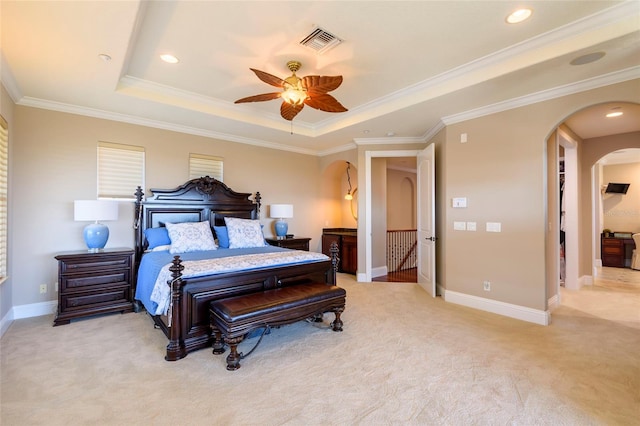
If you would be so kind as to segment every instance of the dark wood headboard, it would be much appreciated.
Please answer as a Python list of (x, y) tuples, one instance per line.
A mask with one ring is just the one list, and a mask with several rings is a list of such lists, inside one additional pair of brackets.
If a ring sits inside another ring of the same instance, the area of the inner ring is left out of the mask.
[(167, 222), (175, 223), (209, 221), (212, 226), (224, 225), (224, 216), (252, 219), (259, 219), (260, 211), (260, 195), (257, 191), (253, 201), (249, 200), (253, 194), (235, 192), (223, 183), (213, 178), (207, 176), (191, 180), (174, 189), (149, 189), (153, 195), (143, 200), (144, 193), (139, 186), (135, 193), (136, 198), (134, 223), (136, 271), (147, 244), (144, 232), (146, 228), (161, 227)]

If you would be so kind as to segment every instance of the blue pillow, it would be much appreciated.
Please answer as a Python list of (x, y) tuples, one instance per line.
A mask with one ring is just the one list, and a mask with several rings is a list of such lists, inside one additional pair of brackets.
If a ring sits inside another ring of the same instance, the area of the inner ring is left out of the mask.
[(228, 232), (226, 226), (214, 226), (214, 229), (218, 240), (218, 244), (220, 248), (229, 248), (229, 243)]
[(168, 231), (166, 227), (160, 227), (156, 228), (149, 228), (144, 231), (145, 236), (147, 240), (149, 249), (164, 245), (170, 245), (171, 241), (169, 237)]

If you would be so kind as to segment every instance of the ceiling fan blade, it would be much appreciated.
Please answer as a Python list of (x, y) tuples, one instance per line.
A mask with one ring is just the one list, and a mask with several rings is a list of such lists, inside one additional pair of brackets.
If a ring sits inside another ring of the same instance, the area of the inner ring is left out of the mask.
[(281, 92), (277, 92), (275, 93), (268, 93), (257, 95), (246, 97), (235, 101), (234, 103), (256, 102), (267, 101), (279, 98), (281, 94)]
[(343, 76), (325, 76), (311, 75), (302, 78), (302, 85), (306, 88), (308, 92), (322, 93), (326, 93), (330, 91), (334, 90), (340, 86), (343, 80)]
[(304, 101), (305, 104), (313, 108), (321, 110), (327, 112), (344, 112), (348, 111), (345, 107), (338, 102), (334, 97), (328, 94), (318, 94), (314, 96), (312, 95)]
[(281, 106), (281, 115), (285, 120), (289, 120), (290, 121), (304, 108), (304, 104), (294, 105), (292, 105), (286, 102), (283, 102)]
[(284, 84), (284, 80), (280, 78), (265, 72), (256, 69), (250, 68), (257, 76), (258, 78), (264, 82), (273, 86), (276, 87), (282, 88)]

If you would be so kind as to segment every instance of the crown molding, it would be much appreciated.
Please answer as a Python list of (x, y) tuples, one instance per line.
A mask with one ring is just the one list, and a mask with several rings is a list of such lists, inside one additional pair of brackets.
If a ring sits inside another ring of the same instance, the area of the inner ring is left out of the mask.
[(0, 79), (3, 85), (11, 98), (16, 105), (23, 96), (2, 51), (0, 49)]
[(637, 66), (623, 70), (569, 84), (500, 102), (460, 113), (448, 116), (442, 118), (442, 122), (446, 125), (452, 124), (496, 113), (529, 105), (598, 88), (631, 80), (640, 78), (640, 66)]
[(50, 101), (27, 97), (23, 97), (17, 104), (22, 106), (26, 106), (85, 116), (155, 128), (200, 136), (227, 141), (285, 151), (293, 152), (308, 155), (316, 155), (317, 151), (268, 142), (261, 140), (249, 138), (198, 128), (171, 123), (118, 113), (57, 102)]

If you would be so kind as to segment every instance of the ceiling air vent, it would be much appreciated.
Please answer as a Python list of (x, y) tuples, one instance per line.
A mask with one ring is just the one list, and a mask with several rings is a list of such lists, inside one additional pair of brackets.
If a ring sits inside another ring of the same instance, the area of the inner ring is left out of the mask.
[(342, 40), (325, 30), (319, 27), (317, 27), (299, 43), (304, 46), (305, 46), (314, 50), (318, 53), (323, 53), (341, 43)]

